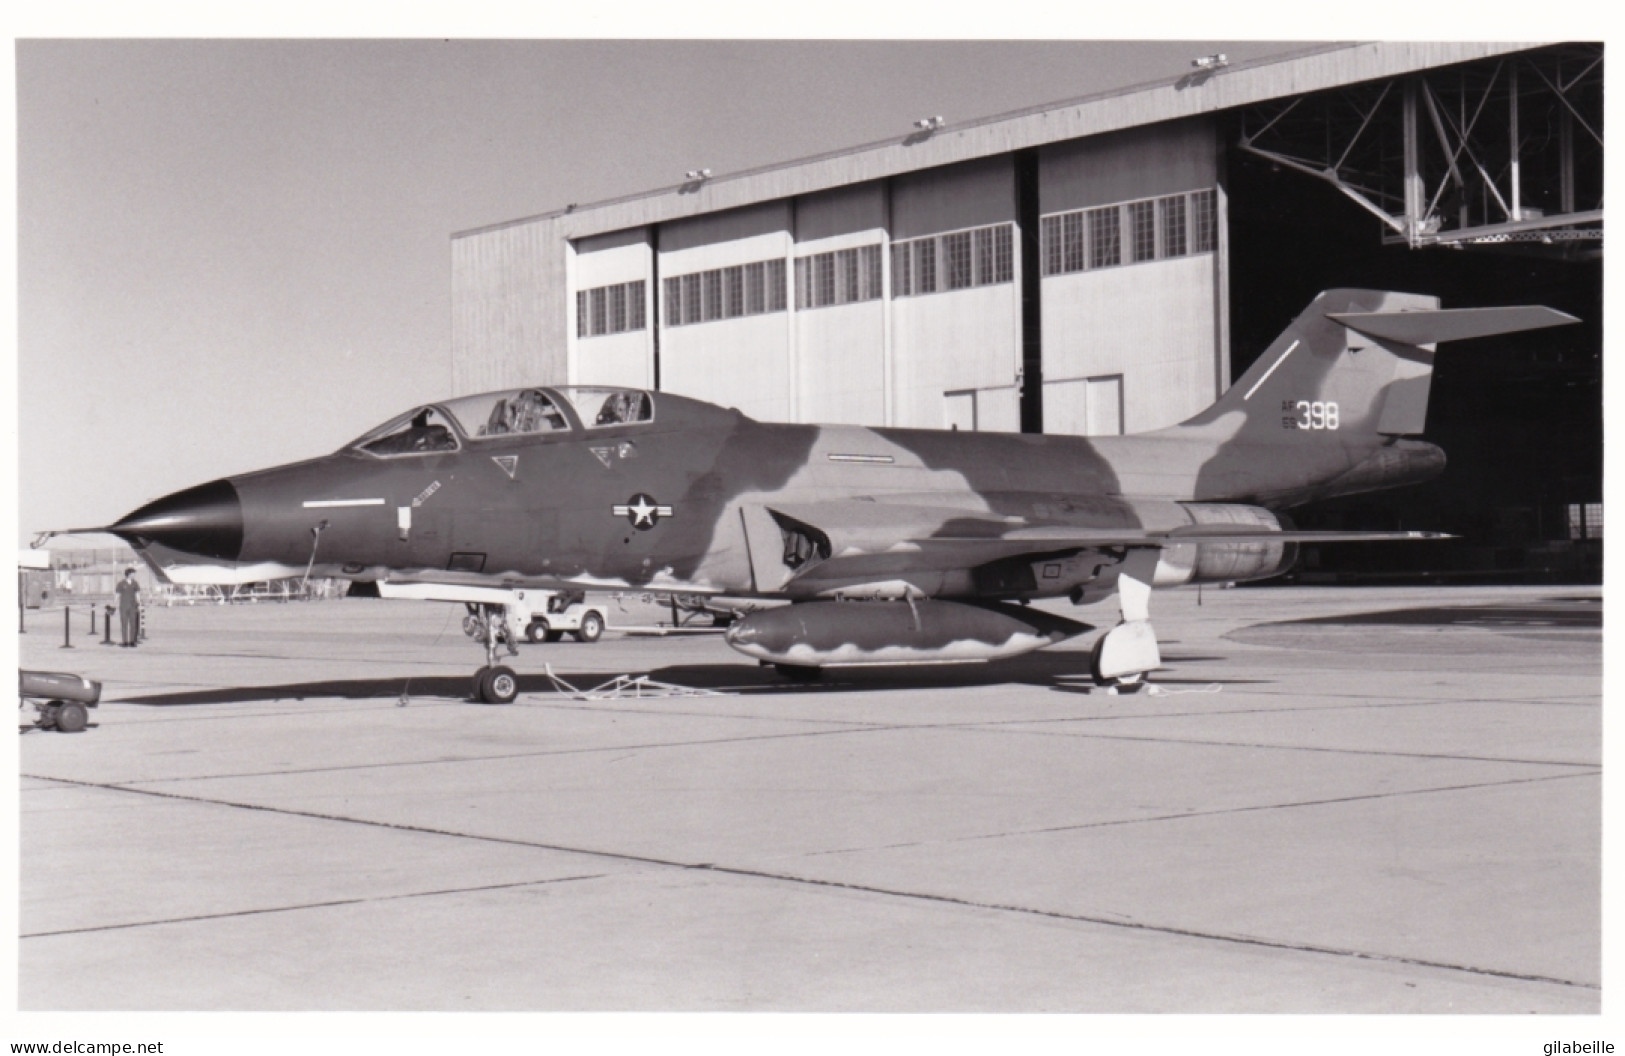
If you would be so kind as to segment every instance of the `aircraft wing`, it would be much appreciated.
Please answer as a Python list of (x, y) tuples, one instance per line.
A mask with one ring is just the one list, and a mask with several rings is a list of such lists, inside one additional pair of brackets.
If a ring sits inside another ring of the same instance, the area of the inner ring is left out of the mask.
[[(963, 509), (859, 501), (812, 504), (787, 504), (757, 507), (743, 511), (758, 589), (774, 591), (798, 576), (840, 578), (975, 568), (999, 560), (1021, 557), (1039, 559), (1090, 550), (1164, 548), (1183, 544), (1318, 543), (1349, 541), (1410, 541), (1452, 538), (1445, 533), (1420, 531), (1320, 531), (1276, 530), (1244, 525), (1186, 525), (1164, 529), (1133, 527), (1083, 527)], [(819, 559), (790, 569), (781, 559), (788, 536), (801, 535)]]

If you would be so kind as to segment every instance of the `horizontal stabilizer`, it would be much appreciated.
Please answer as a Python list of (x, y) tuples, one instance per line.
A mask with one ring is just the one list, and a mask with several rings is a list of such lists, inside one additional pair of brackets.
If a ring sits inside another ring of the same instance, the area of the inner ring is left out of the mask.
[(1359, 312), (1327, 313), (1327, 317), (1351, 329), (1378, 339), (1416, 346), (1530, 330), (1578, 322), (1577, 317), (1543, 306), (1509, 306), (1500, 307), (1418, 310), (1391, 312)]

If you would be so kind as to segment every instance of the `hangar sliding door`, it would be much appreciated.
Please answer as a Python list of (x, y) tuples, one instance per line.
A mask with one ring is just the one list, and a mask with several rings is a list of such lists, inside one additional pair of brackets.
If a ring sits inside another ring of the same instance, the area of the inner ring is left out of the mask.
[(1044, 385), (1045, 431), (1050, 434), (1102, 436), (1123, 434), (1123, 377), (1119, 374), (1092, 378), (1082, 378), (1046, 381)]

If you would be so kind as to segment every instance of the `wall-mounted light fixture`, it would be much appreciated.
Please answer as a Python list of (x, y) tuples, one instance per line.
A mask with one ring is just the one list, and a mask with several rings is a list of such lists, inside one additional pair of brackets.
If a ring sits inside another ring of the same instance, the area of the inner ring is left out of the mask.
[(1219, 69), (1229, 65), (1229, 61), (1226, 55), (1221, 53), (1204, 56), (1193, 59), (1191, 64), (1196, 69), (1209, 71)]
[(939, 115), (920, 119), (915, 121), (913, 126), (920, 130), (928, 132), (938, 130), (944, 126), (944, 118)]
[(690, 170), (685, 173), (685, 178), (689, 181), (699, 181), (711, 178), (713, 171), (709, 168), (701, 168), (703, 169)]

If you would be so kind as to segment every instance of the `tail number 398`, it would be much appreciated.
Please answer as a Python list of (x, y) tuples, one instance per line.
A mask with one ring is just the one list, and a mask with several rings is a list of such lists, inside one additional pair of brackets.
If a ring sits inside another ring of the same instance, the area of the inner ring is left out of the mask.
[(1338, 430), (1340, 423), (1339, 407), (1336, 401), (1314, 401), (1300, 400), (1288, 405), (1293, 415), (1283, 416), (1283, 428), (1306, 430)]

